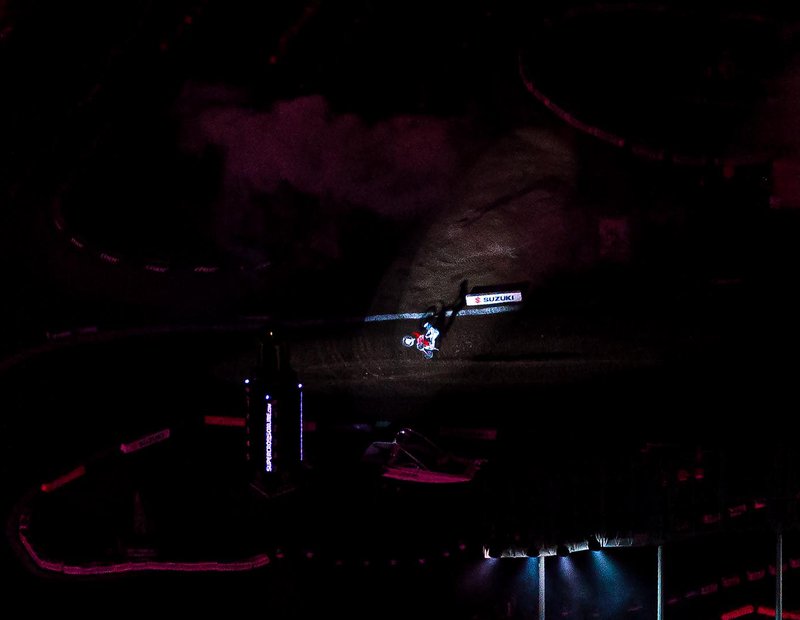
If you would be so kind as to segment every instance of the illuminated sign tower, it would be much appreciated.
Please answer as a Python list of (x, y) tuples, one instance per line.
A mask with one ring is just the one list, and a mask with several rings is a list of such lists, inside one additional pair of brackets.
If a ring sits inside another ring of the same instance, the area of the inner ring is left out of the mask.
[(259, 341), (257, 363), (252, 376), (245, 380), (246, 434), (246, 457), (256, 488), (269, 495), (288, 490), (304, 459), (303, 448), (303, 387), (290, 365), (287, 345), (279, 340), (273, 330), (268, 330)]

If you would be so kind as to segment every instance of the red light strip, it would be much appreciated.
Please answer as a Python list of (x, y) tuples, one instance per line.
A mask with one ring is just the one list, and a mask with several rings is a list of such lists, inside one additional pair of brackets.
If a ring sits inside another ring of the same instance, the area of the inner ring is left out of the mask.
[[(736, 609), (725, 613), (721, 615), (721, 620), (731, 620), (755, 613), (765, 616), (771, 617), (775, 617), (776, 613), (775, 609), (761, 605), (756, 608), (754, 605), (746, 605)], [(800, 620), (800, 612), (783, 611), (783, 618), (790, 620)]]
[(747, 511), (747, 504), (740, 504), (740, 505), (729, 507), (728, 510), (730, 517), (737, 517), (743, 514)]
[(42, 492), (48, 493), (84, 475), (86, 472), (85, 466), (81, 465), (73, 470), (57, 478), (51, 482), (42, 484), (40, 488)]
[[(769, 565), (768, 568), (769, 573), (772, 577), (776, 575), (776, 567), (773, 565)], [(784, 563), (782, 568), (785, 573), (788, 569), (790, 565), (788, 563)]]
[(129, 443), (124, 443), (120, 445), (120, 451), (125, 454), (131, 453), (161, 442), (164, 441), (170, 437), (170, 429), (168, 428), (148, 435)]
[(162, 273), (167, 272), (169, 268), (167, 266), (152, 264), (145, 264), (144, 267), (145, 270), (153, 272)]
[(748, 581), (756, 581), (764, 578), (767, 572), (763, 569), (755, 571), (748, 571), (746, 573)]
[(751, 614), (755, 613), (755, 607), (752, 605), (746, 605), (731, 611), (721, 614), (721, 620), (733, 620), (740, 617)]
[(268, 555), (260, 554), (245, 560), (230, 562), (218, 562), (214, 561), (200, 562), (174, 562), (156, 561), (128, 562), (102, 565), (86, 566), (76, 566), (47, 560), (38, 555), (24, 533), (25, 528), (20, 527), (18, 532), (19, 540), (34, 563), (41, 569), (53, 572), (58, 572), (67, 575), (103, 575), (145, 571), (186, 572), (239, 572), (253, 570), (268, 565), (271, 561)]
[(245, 427), (246, 422), (245, 418), (224, 416), (204, 416), (204, 423), (207, 425), (216, 426)]
[(114, 264), (118, 264), (120, 262), (120, 258), (116, 256), (109, 254), (105, 252), (101, 252), (99, 255), (100, 259), (108, 263)]
[(712, 584), (709, 584), (705, 586), (701, 587), (700, 591), (702, 595), (706, 595), (718, 592), (719, 585), (715, 583)]

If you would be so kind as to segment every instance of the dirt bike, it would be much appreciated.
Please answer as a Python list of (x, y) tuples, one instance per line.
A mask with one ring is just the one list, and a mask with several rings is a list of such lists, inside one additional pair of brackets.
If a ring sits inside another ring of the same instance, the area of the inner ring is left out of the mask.
[(426, 323), (427, 332), (413, 332), (409, 335), (403, 335), (402, 340), (403, 346), (410, 348), (416, 346), (416, 348), (422, 352), (426, 359), (432, 359), (435, 351), (439, 350), (435, 346), (435, 342), (440, 332)]

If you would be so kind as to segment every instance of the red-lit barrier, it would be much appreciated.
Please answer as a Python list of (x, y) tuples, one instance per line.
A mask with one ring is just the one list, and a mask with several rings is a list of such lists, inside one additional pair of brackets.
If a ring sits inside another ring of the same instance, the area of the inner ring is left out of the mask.
[(116, 256), (104, 252), (99, 253), (99, 258), (104, 261), (111, 264), (117, 264), (120, 262), (120, 258)]
[(746, 605), (736, 609), (722, 614), (721, 616), (721, 620), (731, 620), (755, 613), (755, 607), (752, 605)]
[(51, 482), (42, 484), (40, 488), (42, 492), (48, 493), (73, 481), (81, 476), (85, 475), (86, 471), (85, 466), (81, 465), (73, 470), (57, 478)]
[(204, 416), (204, 423), (207, 425), (216, 426), (245, 427), (245, 418), (224, 416)]
[(145, 270), (158, 273), (164, 273), (168, 271), (169, 267), (161, 265), (153, 264), (145, 264), (144, 267)]
[(67, 565), (61, 562), (54, 562), (41, 557), (35, 550), (25, 534), (26, 527), (20, 526), (17, 531), (20, 542), (30, 558), (40, 569), (74, 576), (105, 575), (144, 571), (203, 572), (238, 572), (256, 569), (270, 564), (270, 557), (265, 554), (260, 554), (241, 561), (225, 562), (210, 561), (204, 562), (171, 562), (150, 560), (138, 562), (128, 562), (86, 566)]
[[(776, 568), (774, 565), (770, 565), (769, 564), (768, 569), (770, 575), (775, 576), (776, 574)], [(783, 571), (785, 572), (789, 569), (789, 564), (784, 562), (783, 567)]]
[[(756, 614), (769, 617), (776, 617), (776, 609), (761, 605), (756, 608), (754, 605), (746, 605), (736, 609), (722, 614), (720, 620), (731, 620), (756, 613)], [(786, 611), (781, 612), (784, 619), (791, 620), (800, 620), (800, 612)]]
[(148, 435), (129, 443), (124, 443), (120, 445), (120, 451), (125, 454), (131, 453), (161, 442), (164, 441), (170, 437), (170, 429), (168, 428)]
[(747, 504), (741, 504), (736, 506), (730, 507), (728, 508), (729, 516), (733, 518), (733, 517), (737, 517), (747, 512)]
[[(773, 577), (776, 574), (774, 566), (771, 565), (766, 569), (747, 571), (747, 577), (748, 581), (757, 581), (763, 579), (766, 575), (767, 570)], [(738, 574), (726, 577), (722, 577), (720, 581), (724, 588), (730, 588), (741, 585), (742, 579)], [(718, 592), (718, 584), (709, 584), (699, 589), (700, 594), (706, 595)], [(791, 569), (800, 568), (800, 558), (792, 558), (784, 566), (784, 571)], [(691, 590), (684, 593), (684, 598), (688, 599), (695, 598), (698, 592), (697, 590)], [(668, 602), (673, 603), (678, 601), (680, 597), (673, 597)]]
[(727, 588), (739, 585), (741, 584), (741, 580), (740, 576), (736, 575), (731, 577), (723, 577), (721, 581), (723, 586)]

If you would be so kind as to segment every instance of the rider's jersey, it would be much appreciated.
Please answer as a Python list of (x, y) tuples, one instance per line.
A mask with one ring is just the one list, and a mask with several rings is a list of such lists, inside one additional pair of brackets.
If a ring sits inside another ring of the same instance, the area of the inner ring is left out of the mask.
[(427, 341), (429, 349), (435, 349), (436, 340), (441, 332), (430, 324), (425, 333), (425, 338)]

